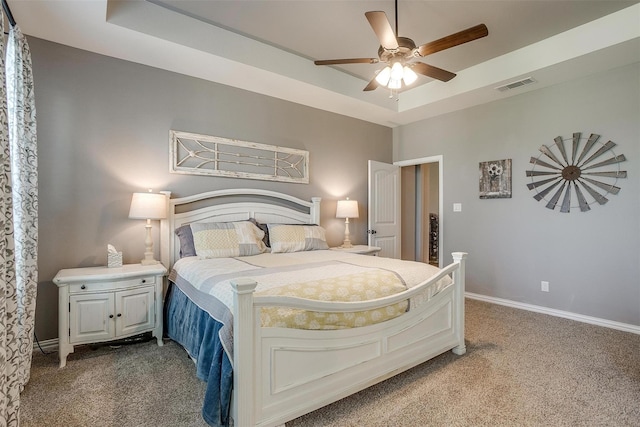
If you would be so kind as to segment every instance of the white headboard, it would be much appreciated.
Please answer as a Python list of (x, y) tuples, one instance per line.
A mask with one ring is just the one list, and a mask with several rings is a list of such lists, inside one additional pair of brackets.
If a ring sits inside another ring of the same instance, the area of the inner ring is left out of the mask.
[(285, 194), (273, 191), (254, 189), (227, 189), (211, 191), (181, 198), (171, 199), (170, 192), (162, 192), (167, 196), (168, 212), (167, 219), (161, 221), (161, 238), (160, 253), (162, 262), (169, 270), (179, 258), (179, 240), (175, 233), (176, 229), (183, 225), (200, 222), (223, 222), (247, 220), (252, 218), (261, 223), (312, 224), (319, 224), (321, 197), (313, 197), (310, 202)]

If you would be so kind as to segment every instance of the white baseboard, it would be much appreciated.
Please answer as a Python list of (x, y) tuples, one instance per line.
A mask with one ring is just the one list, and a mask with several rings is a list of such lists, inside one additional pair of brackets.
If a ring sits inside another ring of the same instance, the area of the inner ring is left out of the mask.
[[(50, 352), (54, 352), (58, 350), (58, 340), (59, 339), (55, 338), (53, 339), (45, 340), (39, 342), (41, 347), (43, 351), (47, 352), (52, 351)], [(33, 347), (33, 351), (40, 351), (40, 347), (39, 349), (38, 344), (34, 339)]]
[(465, 297), (473, 299), (496, 304), (540, 313), (558, 317), (565, 318), (581, 322), (600, 326), (640, 335), (640, 326), (613, 321), (579, 314), (525, 303), (468, 292), (465, 292)]

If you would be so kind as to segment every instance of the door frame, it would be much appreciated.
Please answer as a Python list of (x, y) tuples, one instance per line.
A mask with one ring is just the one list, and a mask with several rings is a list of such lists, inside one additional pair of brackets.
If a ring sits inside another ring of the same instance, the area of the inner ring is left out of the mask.
[[(426, 157), (393, 162), (393, 165), (401, 167), (419, 165), (427, 163), (438, 163), (439, 179), (439, 197), (438, 202), (439, 206), (438, 219), (438, 229), (439, 233), (438, 240), (438, 266), (443, 267), (443, 257), (444, 253), (443, 248), (443, 226), (442, 228), (444, 207), (443, 206), (443, 167), (444, 169), (443, 155), (438, 155)], [(420, 198), (422, 198), (424, 194), (420, 194)]]

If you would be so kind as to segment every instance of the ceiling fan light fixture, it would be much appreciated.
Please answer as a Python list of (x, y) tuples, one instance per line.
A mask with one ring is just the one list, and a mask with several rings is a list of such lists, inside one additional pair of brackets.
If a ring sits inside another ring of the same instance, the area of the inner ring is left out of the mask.
[(406, 66), (405, 66), (403, 70), (404, 71), (403, 76), (403, 78), (405, 85), (410, 85), (416, 81), (418, 76), (417, 75), (410, 67)]
[(422, 62), (416, 62), (404, 65), (417, 57), (422, 57), (473, 41), (488, 35), (488, 30), (485, 24), (480, 24), (422, 45), (417, 46), (412, 39), (405, 37), (399, 37), (397, 33), (398, 25), (398, 0), (395, 4), (395, 32), (384, 11), (369, 11), (364, 14), (380, 43), (378, 51), (378, 58), (356, 58), (313, 61), (317, 65), (332, 65), (365, 63), (374, 64), (380, 63), (387, 64), (375, 77), (370, 80), (363, 90), (368, 91), (374, 90), (378, 87), (390, 88), (392, 93), (403, 85), (408, 86), (416, 82), (418, 74), (442, 81), (447, 82), (456, 76), (456, 74)]
[(378, 73), (375, 79), (376, 79), (377, 83), (381, 85), (382, 86), (387, 86), (387, 83), (388, 85), (391, 74), (391, 68), (387, 66)]
[(400, 89), (401, 87), (401, 79), (397, 79), (391, 78), (387, 86), (390, 89)]
[(399, 80), (403, 78), (404, 72), (402, 64), (399, 62), (394, 62), (391, 68), (390, 77), (393, 80)]

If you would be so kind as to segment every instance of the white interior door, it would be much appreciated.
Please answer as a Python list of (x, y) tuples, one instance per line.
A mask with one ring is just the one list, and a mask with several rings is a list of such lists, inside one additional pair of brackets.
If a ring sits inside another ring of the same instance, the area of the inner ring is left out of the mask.
[(401, 228), (400, 213), (401, 206), (400, 193), (401, 189), (400, 166), (369, 160), (368, 165), (369, 172), (368, 217), (368, 245), (381, 247), (380, 256), (399, 259), (401, 255)]

